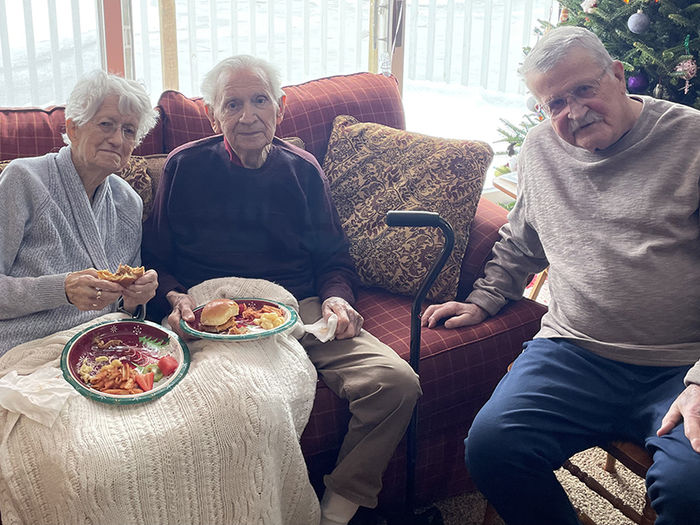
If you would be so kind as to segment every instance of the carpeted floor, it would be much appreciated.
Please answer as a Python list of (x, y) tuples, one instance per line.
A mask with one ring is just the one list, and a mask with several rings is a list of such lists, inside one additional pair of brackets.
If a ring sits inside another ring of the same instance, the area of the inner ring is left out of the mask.
[[(605, 461), (605, 452), (597, 448), (578, 453), (572, 458), (572, 462), (593, 477), (612, 493), (637, 511), (641, 511), (644, 504), (645, 487), (643, 481), (618, 462), (614, 474), (605, 472), (602, 467)], [(582, 510), (597, 525), (635, 525), (609, 503), (600, 497), (567, 471), (560, 469), (555, 473), (576, 509)], [(478, 492), (474, 492), (437, 502), (435, 506), (440, 510), (444, 525), (482, 525), (487, 500)], [(353, 525), (357, 524), (388, 525), (382, 517), (378, 522), (376, 513), (369, 512), (369, 516), (366, 520), (360, 519), (353, 520)], [(493, 525), (506, 525), (498, 516)]]
[[(608, 474), (601, 467), (605, 460), (605, 452), (596, 448), (577, 454), (571, 461), (590, 474), (610, 491), (636, 510), (641, 511), (644, 503), (644, 481), (617, 462), (617, 474)], [(556, 472), (557, 477), (566, 491), (575, 507), (583, 511), (598, 525), (634, 525), (634, 523), (623, 515), (610, 504), (589, 489), (580, 481), (565, 470), (561, 469)], [(481, 525), (483, 519), (486, 503), (482, 495), (476, 492), (438, 502), (437, 506), (441, 512), (445, 525)], [(503, 521), (497, 518), (496, 525), (503, 525)]]

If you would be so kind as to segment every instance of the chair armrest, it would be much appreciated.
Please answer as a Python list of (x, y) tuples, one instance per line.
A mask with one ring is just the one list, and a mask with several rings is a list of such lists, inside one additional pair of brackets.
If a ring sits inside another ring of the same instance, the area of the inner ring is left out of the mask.
[(502, 207), (482, 197), (479, 202), (475, 216), (471, 224), (468, 242), (462, 262), (456, 300), (464, 300), (471, 291), (474, 281), (483, 274), (484, 266), (491, 256), (492, 247), (499, 240), (499, 228), (507, 222), (507, 211)]

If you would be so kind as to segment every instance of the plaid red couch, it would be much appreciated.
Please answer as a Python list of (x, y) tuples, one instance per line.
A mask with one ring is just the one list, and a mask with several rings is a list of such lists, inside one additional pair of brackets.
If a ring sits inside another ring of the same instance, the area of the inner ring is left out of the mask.
[[(416, 472), (416, 503), (425, 504), (473, 489), (464, 464), (463, 440), (474, 417), (521, 348), (522, 343), (537, 332), (545, 307), (524, 298), (508, 305), (496, 316), (476, 326), (455, 330), (422, 330), (420, 373), (424, 394), (418, 405), (418, 454)], [(405, 130), (405, 119), (400, 95), (395, 78), (366, 73), (331, 77), (283, 88), (287, 96), (287, 111), (278, 131), (280, 137), (296, 136), (303, 140), (307, 149), (323, 162), (334, 117), (341, 114), (351, 115), (361, 121), (374, 122)], [(58, 150), (63, 144), (60, 134), (64, 131), (63, 106), (47, 108), (0, 108), (0, 161)], [(332, 469), (349, 417), (348, 406), (319, 381), (314, 407), (307, 427), (302, 437), (302, 446), (314, 486), (322, 490), (322, 475)], [(159, 123), (133, 154), (144, 156), (167, 153), (180, 144), (213, 134), (200, 99), (190, 99), (175, 91), (166, 91), (160, 97), (157, 108), (160, 114)], [(406, 359), (409, 355), (411, 298), (395, 295), (382, 290), (365, 288), (360, 290), (357, 307), (365, 319), (364, 327)], [(499, 228), (506, 220), (506, 210), (482, 198), (471, 228), (468, 246), (462, 263), (458, 298), (465, 297), (488, 258)], [(406, 442), (398, 448), (385, 475), (379, 506), (395, 510), (405, 500)]]

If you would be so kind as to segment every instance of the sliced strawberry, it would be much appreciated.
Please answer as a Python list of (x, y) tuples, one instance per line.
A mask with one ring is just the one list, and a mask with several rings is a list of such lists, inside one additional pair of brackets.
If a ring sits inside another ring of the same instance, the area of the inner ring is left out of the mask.
[(158, 361), (158, 366), (162, 372), (164, 376), (168, 376), (172, 374), (178, 368), (179, 364), (175, 358), (171, 355), (167, 355), (163, 357)]
[(135, 374), (135, 381), (144, 392), (152, 390), (154, 382), (154, 372), (149, 372), (145, 374)]

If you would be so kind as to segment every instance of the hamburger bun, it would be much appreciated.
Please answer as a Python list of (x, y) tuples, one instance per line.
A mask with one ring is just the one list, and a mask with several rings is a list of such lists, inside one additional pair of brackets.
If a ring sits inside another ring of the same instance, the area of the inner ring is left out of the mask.
[(129, 286), (135, 282), (139, 278), (144, 275), (145, 271), (144, 267), (142, 266), (135, 268), (125, 264), (120, 264), (116, 273), (112, 273), (108, 270), (98, 270), (97, 273), (99, 278), (105, 280), (117, 283), (123, 286)]
[(203, 331), (218, 333), (227, 330), (235, 324), (235, 318), (239, 312), (239, 306), (235, 301), (228, 299), (214, 299), (206, 304), (201, 310), (200, 319), (200, 324)]

